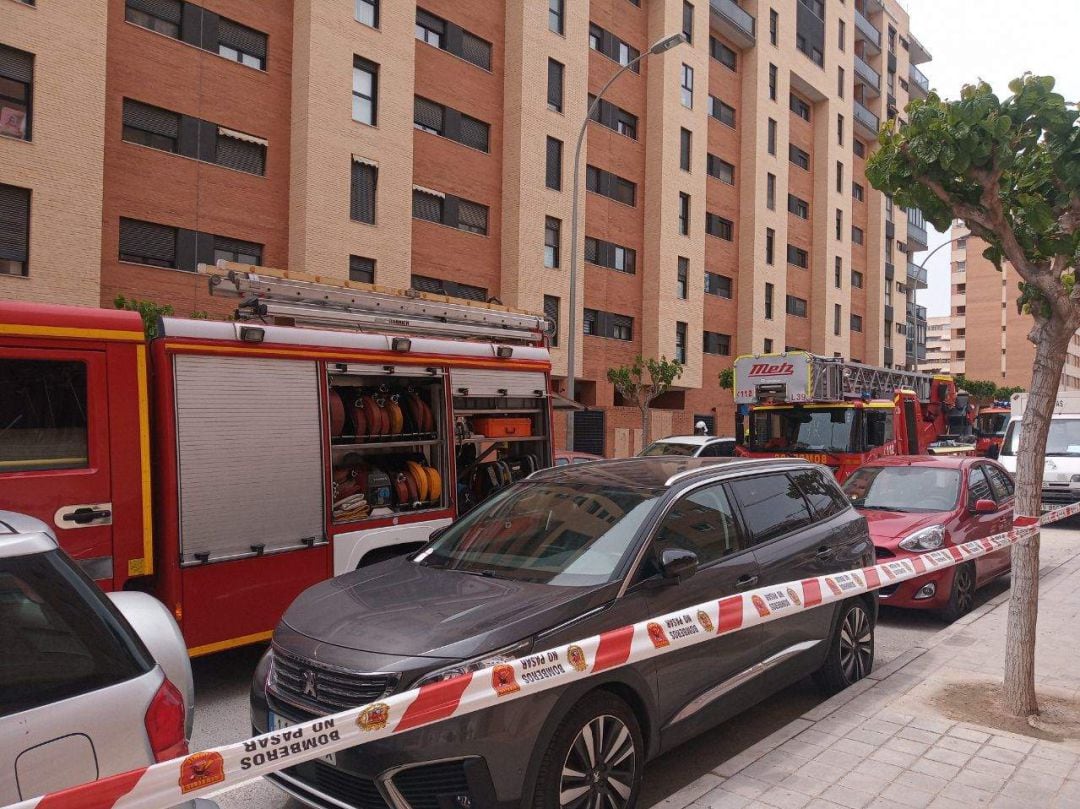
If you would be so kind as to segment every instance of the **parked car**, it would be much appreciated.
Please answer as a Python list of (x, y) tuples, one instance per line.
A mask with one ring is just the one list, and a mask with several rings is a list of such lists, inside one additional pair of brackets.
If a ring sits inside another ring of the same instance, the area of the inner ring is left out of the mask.
[[(35, 518), (0, 510), (0, 796), (0, 806), (187, 754), (193, 714), (194, 690), (189, 659), (178, 625), (164, 605), (149, 595), (133, 592), (104, 594), (61, 549), (48, 526)], [(210, 801), (184, 803), (184, 807), (215, 807)]]
[(666, 437), (653, 442), (639, 454), (644, 457), (663, 456), (708, 457), (733, 457), (736, 441), (734, 437), (720, 437), (704, 435), (683, 435)]
[[(377, 700), (388, 695), (755, 587), (843, 571), (871, 564), (874, 556), (864, 519), (851, 507), (827, 469), (795, 459), (630, 458), (544, 470), (493, 495), (413, 554), (338, 577), (304, 591), (287, 610), (252, 680), (251, 717), (255, 733)], [(561, 806), (633, 807), (645, 762), (812, 672), (828, 691), (840, 690), (871, 671), (877, 598), (871, 593), (803, 612), (487, 709), (293, 766), (268, 776), (274, 784), (313, 807)]]
[(574, 464), (579, 464), (604, 459), (600, 456), (583, 452), (564, 450), (555, 450), (553, 454), (554, 456), (554, 466), (559, 467)]
[[(853, 472), (843, 486), (853, 505), (866, 517), (879, 562), (904, 558), (986, 537), (1008, 530), (1012, 523), (1014, 484), (1009, 474), (997, 461), (976, 457), (895, 456), (874, 461)], [(957, 566), (947, 568), (878, 590), (881, 603), (904, 608), (936, 610), (950, 623), (971, 610), (977, 589), (1011, 570), (1011, 548), (1007, 547)]]

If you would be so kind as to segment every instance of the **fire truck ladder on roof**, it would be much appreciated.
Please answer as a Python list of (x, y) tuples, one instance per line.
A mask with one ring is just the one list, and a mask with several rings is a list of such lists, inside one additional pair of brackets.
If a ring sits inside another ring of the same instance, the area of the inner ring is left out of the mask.
[(423, 334), (537, 344), (554, 331), (554, 325), (546, 317), (511, 309), (502, 305), (466, 302), (460, 299), (408, 290), (400, 290), (353, 282), (338, 284), (324, 283), (321, 278), (291, 275), (277, 270), (219, 261), (215, 267), (200, 266), (200, 272), (209, 275), (210, 294), (241, 297), (236, 313), (238, 320), (264, 320), (268, 318), (288, 318), (295, 324), (358, 330)]
[(870, 366), (858, 363), (846, 362), (838, 358), (812, 356), (810, 360), (812, 377), (811, 398), (816, 401), (838, 401), (867, 395), (873, 398), (891, 396), (898, 389), (912, 389), (920, 401), (929, 401), (934, 377), (930, 375)]

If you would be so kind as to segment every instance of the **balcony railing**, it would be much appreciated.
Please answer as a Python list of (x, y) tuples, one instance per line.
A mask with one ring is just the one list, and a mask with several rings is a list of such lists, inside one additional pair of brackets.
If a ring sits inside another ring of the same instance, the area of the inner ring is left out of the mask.
[(917, 285), (917, 288), (925, 288), (927, 283), (927, 269), (924, 267), (919, 267), (913, 263), (909, 262), (907, 266), (907, 276), (909, 280)]
[(879, 52), (881, 48), (881, 32), (864, 16), (857, 9), (855, 12), (855, 22), (856, 32), (871, 46)]
[(917, 305), (915, 311), (915, 317), (916, 321), (927, 322), (927, 309), (925, 306), (921, 306)]
[(925, 98), (929, 92), (930, 88), (928, 78), (913, 64), (909, 64), (909, 76), (910, 82), (909, 86), (912, 95), (919, 95)]
[(921, 64), (932, 60), (932, 56), (922, 43), (912, 34), (909, 32), (908, 36), (909, 44), (909, 56), (911, 64)]
[(856, 76), (861, 79), (866, 86), (873, 90), (875, 94), (880, 95), (880, 85), (881, 79), (880, 74), (861, 58), (857, 54), (854, 57), (854, 64)]
[(872, 137), (876, 137), (880, 126), (880, 121), (878, 117), (868, 109), (857, 101), (853, 101), (855, 123), (862, 125)]
[(909, 219), (907, 227), (908, 232), (907, 237), (909, 249), (915, 252), (925, 250), (928, 246), (926, 229), (918, 224)]
[(752, 47), (756, 41), (756, 21), (753, 15), (741, 8), (735, 0), (710, 0), (710, 5), (721, 30), (743, 47)]

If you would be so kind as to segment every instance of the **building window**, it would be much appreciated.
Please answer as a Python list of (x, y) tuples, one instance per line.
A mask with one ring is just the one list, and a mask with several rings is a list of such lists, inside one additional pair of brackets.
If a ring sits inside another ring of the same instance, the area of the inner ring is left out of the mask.
[(767, 136), (767, 148), (769, 154), (775, 156), (777, 152), (777, 122), (772, 118), (768, 119)]
[(687, 323), (676, 320), (675, 346), (674, 357), (677, 362), (686, 364), (687, 352)]
[(214, 236), (214, 263), (222, 260), (242, 264), (261, 266), (263, 245), (220, 236)]
[(377, 121), (378, 66), (374, 63), (359, 57), (354, 57), (352, 96), (352, 116), (353, 120), (372, 126), (376, 125)]
[(636, 139), (636, 133), (638, 118), (634, 115), (603, 99), (593, 107), (596, 97), (590, 94), (588, 100), (590, 115), (591, 120), (630, 138)]
[(23, 276), (28, 275), (29, 269), (28, 255), (31, 190), (0, 183), (0, 274), (6, 275)]
[(692, 133), (688, 130), (681, 127), (680, 134), (680, 167), (682, 171), (691, 172)]
[(694, 22), (694, 8), (692, 4), (684, 0), (682, 14), (682, 33), (684, 38), (687, 43), (692, 44), (693, 40)]
[(710, 37), (710, 53), (711, 57), (733, 71), (737, 70), (737, 56), (736, 52), (714, 37)]
[(217, 33), (218, 44), (217, 51), (220, 56), (259, 70), (265, 69), (267, 52), (267, 38), (266, 34), (222, 17), (218, 19)]
[(789, 93), (789, 106), (791, 111), (796, 115), (804, 120), (809, 122), (811, 119), (810, 104), (805, 101), (794, 93)]
[(485, 70), (491, 70), (491, 43), (458, 26), (428, 12), (418, 6), (416, 10), (415, 27), (415, 38), (432, 46), (449, 52)]
[(852, 269), (851, 276), (851, 284), (853, 288), (863, 288), (864, 282), (864, 278), (863, 273)]
[(489, 210), (487, 206), (457, 198), (458, 214), (456, 228), (479, 235), (487, 235), (488, 229), (488, 218)]
[(706, 354), (726, 356), (730, 356), (730, 335), (715, 332), (703, 331), (703, 352)]
[(633, 340), (633, 320), (631, 317), (619, 315), (613, 315), (611, 319), (612, 321), (611, 334), (611, 338), (627, 341)]
[(850, 331), (861, 333), (863, 330), (863, 318), (859, 315), (852, 314), (850, 317)]
[(766, 228), (766, 262), (769, 266), (774, 264), (775, 236), (775, 231), (771, 228)]
[(860, 183), (852, 182), (852, 196), (856, 201), (863, 202), (865, 195), (864, 187)]
[(788, 211), (802, 219), (809, 219), (809, 203), (794, 195), (788, 194)]
[(862, 229), (856, 226), (852, 226), (852, 240), (853, 244), (862, 245), (864, 242), (864, 233)]
[(843, 99), (845, 94), (845, 72), (843, 67), (838, 67), (837, 91), (839, 98)]
[(770, 44), (774, 46), (778, 46), (778, 12), (774, 9), (770, 9), (769, 18), (769, 24)]
[(19, 139), (30, 140), (32, 136), (32, 112), (34, 56), (27, 52), (0, 45), (0, 135)]
[(349, 256), (349, 280), (354, 282), (367, 283), (371, 284), (375, 282), (375, 259), (353, 255)]
[(694, 74), (693, 68), (684, 63), (681, 67), (681, 80), (680, 84), (681, 92), (681, 102), (684, 107), (689, 108), (693, 108), (693, 96)]
[(548, 108), (553, 111), (562, 113), (563, 109), (564, 71), (564, 65), (556, 60), (548, 58), (547, 89), (547, 98)]
[(773, 316), (774, 284), (766, 282), (764, 292), (764, 317), (768, 320), (772, 320)]
[(769, 63), (769, 70), (768, 78), (769, 84), (769, 99), (775, 101), (777, 98), (777, 92), (778, 70), (776, 65)]
[(711, 294), (720, 297), (730, 299), (732, 298), (732, 281), (731, 277), (707, 271), (704, 274), (704, 293)]
[(773, 352), (773, 340), (769, 338), (765, 338), (763, 341), (763, 353), (767, 354)]
[(358, 160), (354, 158), (352, 162), (352, 169), (350, 203), (350, 216), (352, 220), (369, 224), (375, 224), (376, 204), (377, 167), (369, 163)]
[(962, 237), (957, 239), (955, 245), (957, 249), (966, 249), (967, 245), (967, 237)]
[(714, 96), (709, 95), (709, 107), (708, 111), (710, 116), (733, 129), (736, 125), (736, 115), (735, 108), (727, 104)]
[(775, 174), (767, 173), (766, 194), (766, 202), (768, 210), (775, 210), (776, 178)]
[(445, 195), (414, 188), (412, 201), (413, 217), (419, 219), (439, 223), (443, 222), (444, 203)]
[(177, 228), (122, 217), (119, 222), (119, 261), (165, 268), (177, 268)]
[(180, 120), (179, 114), (124, 98), (123, 103), (123, 118), (122, 139), (126, 141), (173, 153), (178, 152), (178, 143)]
[(809, 170), (810, 164), (810, 154), (793, 144), (789, 144), (789, 161), (800, 168), (805, 170)]
[(842, 241), (843, 225), (843, 211), (840, 209), (836, 209), (835, 214), (835, 237), (837, 241)]
[(689, 235), (690, 207), (690, 195), (684, 192), (679, 192), (679, 199), (678, 227), (680, 235)]
[(180, 38), (180, 26), (183, 4), (180, 0), (127, 0), (125, 8), (125, 17), (127, 21), (164, 35), (174, 38)]
[(857, 139), (853, 139), (853, 151), (856, 156), (861, 158), (865, 158), (865, 147), (864, 143), (856, 138)]
[(595, 50), (612, 60), (624, 66), (634, 63), (630, 69), (636, 72), (640, 72), (640, 66), (637, 61), (641, 53), (635, 48), (594, 23), (590, 23), (589, 30), (589, 48)]
[(545, 217), (545, 234), (544, 243), (545, 247), (544, 260), (545, 267), (550, 268), (556, 268), (560, 267), (561, 221), (561, 220), (551, 217)]
[(446, 26), (445, 21), (418, 8), (415, 23), (415, 38), (442, 50)]
[(733, 241), (733, 235), (734, 225), (732, 221), (713, 213), (706, 213), (706, 234), (729, 241)]
[(587, 165), (586, 174), (586, 187), (588, 191), (602, 195), (627, 205), (634, 206), (636, 202), (636, 184), (607, 171)]
[(549, 30), (560, 35), (564, 35), (565, 31), (565, 0), (549, 0)]
[(715, 178), (729, 185), (735, 185), (735, 169), (734, 165), (723, 160), (715, 155), (707, 154), (707, 174), (711, 177)]
[(584, 257), (586, 262), (605, 267), (629, 274), (634, 274), (636, 270), (636, 251), (631, 248), (626, 247), (591, 237), (586, 236)]
[(787, 314), (805, 318), (807, 315), (807, 301), (792, 295), (786, 295), (786, 310)]
[(559, 344), (560, 310), (560, 300), (557, 296), (544, 295), (543, 302), (543, 308), (545, 317), (552, 323), (553, 327), (550, 339), (550, 345), (556, 348)]
[(562, 156), (563, 144), (561, 140), (548, 136), (546, 142), (546, 187), (555, 190), (562, 190)]
[(809, 262), (808, 251), (802, 249), (788, 243), (787, 250), (787, 263), (804, 269), (808, 268)]
[(359, 22), (373, 28), (378, 28), (379, 24), (379, 0), (355, 0), (355, 19)]
[(583, 309), (583, 333), (586, 335), (596, 335), (598, 310), (589, 309)]
[(414, 99), (414, 127), (430, 134), (442, 136), (444, 131), (445, 111), (444, 106), (416, 95)]
[(484, 301), (488, 300), (488, 290), (482, 287), (445, 280), (427, 276), (411, 275), (411, 287), (417, 291), (469, 300)]
[(833, 323), (834, 336), (840, 336), (841, 332), (842, 308), (840, 304), (834, 304), (834, 325)]
[[(265, 174), (267, 143), (264, 139), (222, 127), (217, 126), (216, 152), (214, 161), (217, 165), (260, 176)], [(201, 121), (202, 125), (215, 126)]]
[(676, 295), (678, 299), (684, 300), (688, 298), (689, 259), (684, 257), (678, 257), (677, 262), (677, 274)]
[(838, 145), (843, 146), (845, 137), (845, 122), (843, 114), (837, 113), (837, 129)]
[(413, 192), (413, 217), (446, 225), (450, 227), (480, 235), (487, 235), (489, 208), (483, 205), (440, 192), (414, 187)]
[(838, 22), (838, 44), (839, 50), (843, 52), (846, 46), (846, 24), (844, 20), (840, 19)]
[(606, 312), (593, 309), (584, 309), (583, 330), (585, 334), (628, 341), (633, 340), (633, 317)]
[(840, 256), (836, 256), (834, 260), (834, 284), (835, 288), (840, 289), (842, 288), (842, 259)]

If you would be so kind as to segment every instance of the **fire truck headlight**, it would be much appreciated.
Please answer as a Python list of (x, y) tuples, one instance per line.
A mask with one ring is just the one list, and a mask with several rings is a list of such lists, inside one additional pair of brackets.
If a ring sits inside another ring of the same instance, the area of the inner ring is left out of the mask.
[(905, 537), (898, 543), (900, 548), (916, 552), (924, 552), (938, 549), (943, 545), (945, 537), (945, 530), (943, 525), (932, 525), (912, 533)]

